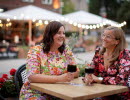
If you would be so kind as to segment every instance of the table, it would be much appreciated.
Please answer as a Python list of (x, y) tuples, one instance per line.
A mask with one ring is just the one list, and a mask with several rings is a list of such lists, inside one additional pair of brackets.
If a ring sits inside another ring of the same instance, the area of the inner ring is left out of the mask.
[(70, 82), (75, 83), (77, 84), (73, 85), (70, 85), (70, 84), (66, 82), (67, 83), (57, 83), (53, 84), (37, 83), (31, 83), (31, 88), (35, 89), (42, 92), (64, 99), (69, 100), (81, 100), (90, 99), (98, 97), (108, 96), (109, 95), (116, 94), (128, 91), (128, 88), (125, 86), (109, 85), (98, 84), (96, 83), (91, 86), (86, 86), (82, 81), (82, 77), (78, 77), (80, 78), (77, 78)]

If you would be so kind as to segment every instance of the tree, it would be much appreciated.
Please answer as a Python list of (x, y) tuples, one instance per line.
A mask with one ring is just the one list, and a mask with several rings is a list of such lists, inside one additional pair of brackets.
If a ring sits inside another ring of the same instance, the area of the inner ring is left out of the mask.
[(89, 12), (99, 15), (100, 15), (100, 11), (101, 7), (105, 6), (104, 7), (106, 8), (107, 18), (115, 21), (120, 22), (126, 21), (127, 23), (127, 28), (130, 28), (130, 9), (129, 11), (130, 7), (130, 1), (128, 0), (90, 0), (89, 3)]
[(104, 4), (106, 8), (107, 18), (117, 21), (117, 12), (121, 5), (121, 2), (118, 2), (118, 0), (104, 0)]
[(89, 12), (94, 14), (99, 15), (100, 13), (101, 4), (101, 0), (90, 0), (89, 3)]
[(64, 5), (62, 9), (62, 14), (65, 14), (70, 13), (75, 11), (74, 8), (74, 6), (72, 2), (70, 1), (72, 0), (62, 0), (64, 3)]
[(129, 11), (130, 7), (130, 2), (126, 1), (121, 5), (121, 6), (118, 11), (117, 16), (118, 20), (122, 22), (122, 21), (126, 20), (124, 21), (127, 21), (127, 25), (128, 27), (126, 28), (130, 28), (130, 9)]
[(105, 7), (107, 15), (107, 18), (114, 20), (118, 20), (117, 19), (116, 15), (117, 17), (117, 12), (119, 8), (121, 5), (120, 1), (119, 3), (118, 0), (90, 0), (89, 7), (89, 12), (92, 13), (97, 14), (95, 15), (100, 15), (100, 11), (102, 7)]

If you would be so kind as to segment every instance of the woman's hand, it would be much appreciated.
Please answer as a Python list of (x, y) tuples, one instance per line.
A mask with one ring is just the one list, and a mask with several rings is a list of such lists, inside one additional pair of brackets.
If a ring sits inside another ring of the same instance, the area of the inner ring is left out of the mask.
[(84, 80), (84, 81), (86, 85), (90, 85), (93, 81), (92, 74), (86, 74)]
[(70, 72), (63, 74), (59, 76), (59, 82), (69, 82), (74, 79), (74, 74), (72, 73), (68, 73)]
[(77, 71), (73, 73), (74, 77), (75, 78), (79, 77), (79, 73), (80, 71), (78, 69)]
[(101, 83), (103, 81), (98, 78), (100, 77), (98, 77), (93, 74), (92, 75), (93, 81), (97, 83)]

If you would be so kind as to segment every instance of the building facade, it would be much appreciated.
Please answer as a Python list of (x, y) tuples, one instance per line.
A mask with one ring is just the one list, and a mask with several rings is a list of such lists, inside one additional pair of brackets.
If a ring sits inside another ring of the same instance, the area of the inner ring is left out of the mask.
[(60, 0), (0, 0), (0, 12), (2, 12), (13, 9), (18, 8), (24, 6), (31, 5), (38, 6), (38, 7), (53, 11), (54, 12), (60, 13), (60, 8), (61, 10), (60, 5)]
[(73, 3), (75, 7), (76, 12), (77, 11), (81, 10), (88, 11), (88, 2), (90, 1), (86, 0), (71, 0)]

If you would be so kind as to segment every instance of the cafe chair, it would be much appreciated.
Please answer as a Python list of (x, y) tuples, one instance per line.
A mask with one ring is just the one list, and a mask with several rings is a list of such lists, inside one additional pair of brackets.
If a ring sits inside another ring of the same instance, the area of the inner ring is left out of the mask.
[(129, 88), (130, 86), (130, 75), (128, 78), (128, 84), (127, 84)]
[(20, 90), (24, 82), (26, 81), (27, 77), (26, 68), (26, 64), (24, 64), (20, 66), (17, 70), (14, 77), (15, 86), (16, 86), (17, 93), (20, 93)]

